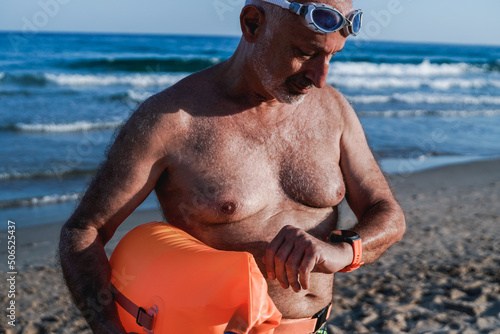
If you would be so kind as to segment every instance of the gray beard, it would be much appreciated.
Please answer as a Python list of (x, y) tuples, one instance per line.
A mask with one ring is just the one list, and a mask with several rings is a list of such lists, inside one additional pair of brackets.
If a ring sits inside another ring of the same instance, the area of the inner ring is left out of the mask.
[(289, 91), (284, 83), (274, 77), (266, 63), (259, 62), (261, 59), (265, 59), (265, 50), (269, 50), (270, 43), (269, 39), (266, 39), (263, 46), (255, 50), (255, 54), (253, 60), (254, 68), (265, 90), (273, 96), (277, 100), (282, 103), (293, 105), (297, 105), (304, 101), (306, 94), (294, 94)]

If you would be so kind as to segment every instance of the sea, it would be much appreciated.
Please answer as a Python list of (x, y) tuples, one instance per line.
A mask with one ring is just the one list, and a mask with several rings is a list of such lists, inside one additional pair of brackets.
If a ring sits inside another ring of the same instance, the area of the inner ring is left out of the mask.
[[(3, 32), (0, 36), (0, 228), (6, 230), (7, 220), (15, 221), (18, 227), (64, 221), (69, 217), (99, 166), (115, 133), (142, 101), (192, 73), (216, 64), (231, 56), (240, 41), (237, 37), (180, 36), (166, 35), (50, 34), (46, 33), (30, 34)], [(385, 172), (401, 176), (399, 181), (419, 170), (442, 164), (500, 157), (500, 46), (421, 44), (358, 40), (354, 38), (348, 41), (344, 50), (333, 58), (327, 82), (343, 93), (357, 112), (373, 151)], [(150, 196), (140, 208), (145, 209), (158, 207), (154, 196)]]

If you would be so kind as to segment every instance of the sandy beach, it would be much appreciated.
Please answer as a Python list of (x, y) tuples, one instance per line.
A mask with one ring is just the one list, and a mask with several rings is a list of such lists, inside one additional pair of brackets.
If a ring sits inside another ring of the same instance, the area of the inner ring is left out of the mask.
[[(440, 167), (430, 170), (389, 177), (395, 193), (406, 214), (408, 228), (404, 239), (392, 248), (377, 262), (350, 273), (336, 275), (336, 292), (333, 298), (333, 312), (328, 324), (333, 333), (500, 333), (500, 159)], [(23, 229), (20, 222), (16, 222), (16, 268), (15, 327), (8, 326), (7, 309), (10, 299), (2, 282), (1, 297), (2, 319), (0, 323), (0, 333), (91, 333), (72, 301), (61, 277), (56, 251), (61, 223), (57, 223)], [(106, 248), (109, 254), (123, 235), (137, 224), (162, 219), (158, 211), (136, 212), (122, 225)], [(0, 257), (3, 263), (1, 274), (3, 283), (8, 277), (6, 269), (7, 255), (7, 232), (0, 232)], [(342, 208), (341, 224), (344, 229), (355, 223), (347, 207)]]

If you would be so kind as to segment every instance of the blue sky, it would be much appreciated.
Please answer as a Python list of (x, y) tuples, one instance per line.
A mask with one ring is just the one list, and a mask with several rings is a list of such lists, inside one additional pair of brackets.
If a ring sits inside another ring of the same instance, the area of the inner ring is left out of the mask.
[[(196, 0), (184, 1), (152, 0), (1, 0), (0, 9), (0, 30), (13, 30), (95, 32), (228, 35), (239, 36), (239, 27), (238, 16), (244, 0)], [(418, 42), (439, 42), (500, 45), (500, 0), (477, 0), (473, 1), (453, 0), (354, 0), (356, 8), (362, 8), (365, 13), (365, 26), (364, 33), (360, 38), (374, 40), (388, 40)]]

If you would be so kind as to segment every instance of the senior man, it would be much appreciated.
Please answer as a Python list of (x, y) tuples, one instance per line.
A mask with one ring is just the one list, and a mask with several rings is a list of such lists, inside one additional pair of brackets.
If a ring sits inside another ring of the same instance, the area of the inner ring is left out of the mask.
[[(362, 13), (353, 10), (351, 0), (323, 0), (303, 6), (305, 1), (288, 2), (283, 0), (249, 0), (240, 13), (242, 38), (233, 56), (221, 63), (192, 75), (145, 101), (122, 128), (104, 163), (75, 212), (62, 229), (60, 253), (63, 270), (68, 286), (82, 312), (96, 307), (89, 298), (110, 289), (110, 268), (104, 247), (120, 224), (154, 189), (167, 221), (215, 249), (251, 252), (267, 279), (268, 293), (283, 316), (283, 323), (290, 319), (310, 319), (326, 310), (331, 301), (335, 272), (350, 271), (374, 261), (403, 235), (405, 230), (404, 216), (369, 149), (362, 127), (353, 109), (341, 94), (326, 83), (331, 58), (342, 50), (348, 36), (359, 32)], [(114, 304), (109, 302), (87, 319), (94, 333), (123, 333)], [(345, 198), (358, 219), (357, 224), (348, 231), (337, 231), (338, 205)], [(325, 324), (319, 322), (303, 333), (316, 331)]]

